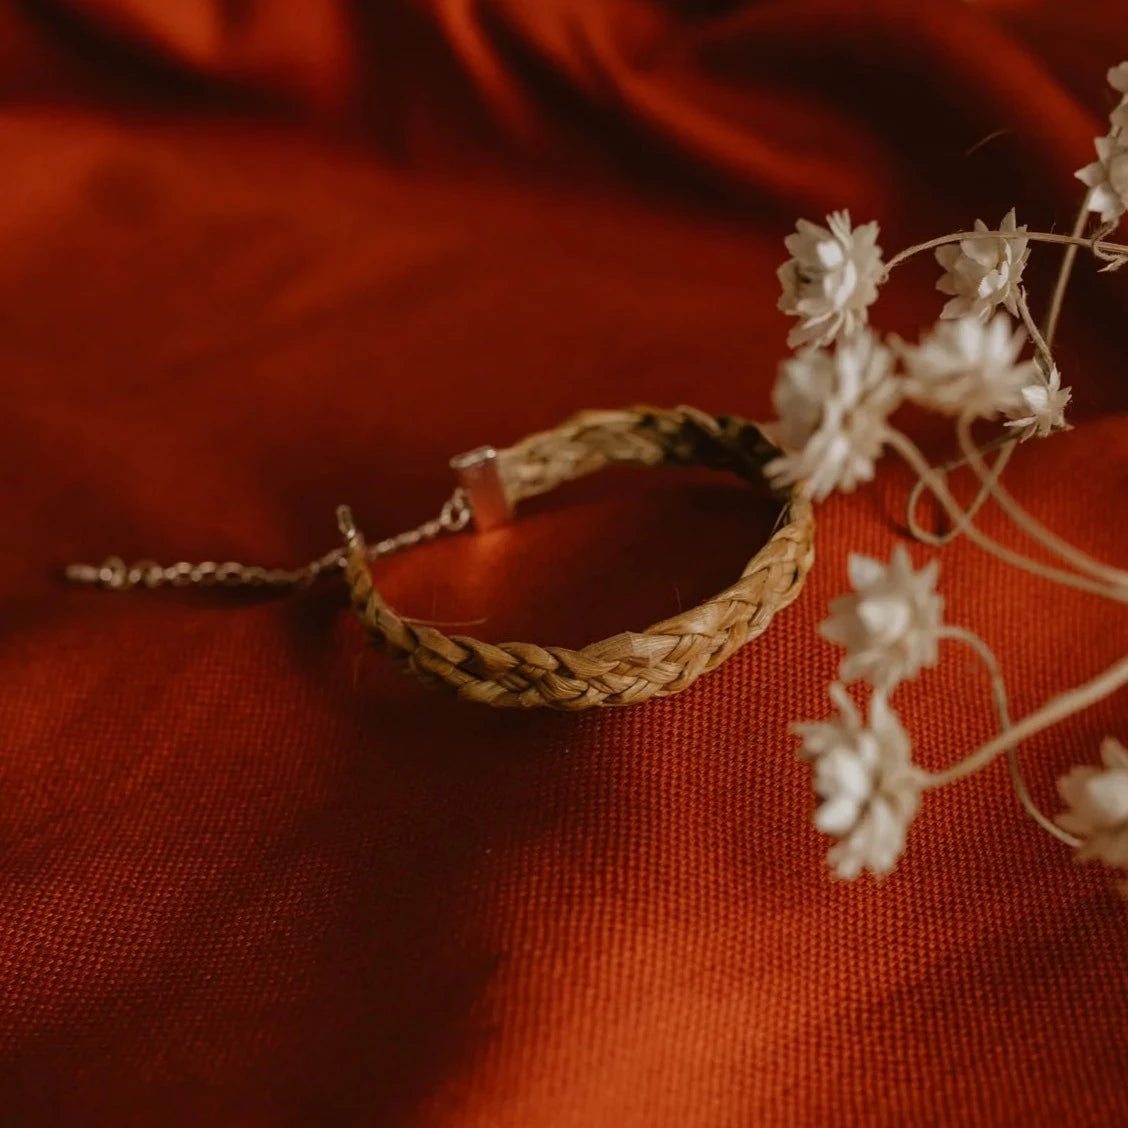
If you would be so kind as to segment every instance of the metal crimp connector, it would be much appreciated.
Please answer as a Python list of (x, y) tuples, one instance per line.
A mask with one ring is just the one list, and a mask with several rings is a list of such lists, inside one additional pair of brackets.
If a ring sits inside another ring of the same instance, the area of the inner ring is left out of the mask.
[(451, 458), (450, 466), (457, 474), (460, 487), (464, 492), (471, 509), (475, 527), (478, 532), (487, 532), (511, 522), (513, 514), (504, 486), (500, 471), (500, 460), (497, 450), (490, 446), (483, 446)]

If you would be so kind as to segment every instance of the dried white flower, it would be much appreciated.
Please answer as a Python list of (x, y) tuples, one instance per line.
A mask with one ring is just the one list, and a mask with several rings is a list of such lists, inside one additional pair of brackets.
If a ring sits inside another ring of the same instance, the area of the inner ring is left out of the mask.
[(1022, 390), (1040, 377), (1035, 361), (1018, 362), (1025, 340), (1024, 330), (1016, 329), (1008, 316), (1000, 312), (986, 325), (975, 316), (939, 322), (917, 347), (900, 344), (908, 376), (906, 393), (922, 405), (947, 414), (991, 418), (998, 414), (1024, 408)]
[(1121, 101), (1110, 115), (1110, 129), (1108, 134), (1095, 140), (1098, 160), (1078, 171), (1075, 176), (1090, 188), (1088, 206), (1090, 211), (1099, 213), (1102, 224), (1117, 224), (1128, 209), (1128, 87), (1128, 60), (1110, 69), (1107, 75), (1108, 84), (1123, 95)]
[(766, 472), (776, 487), (802, 482), (805, 493), (820, 501), (836, 488), (851, 492), (859, 482), (871, 480), (884, 443), (887, 418), (901, 400), (901, 382), (892, 372), (892, 352), (879, 342), (868, 328), (841, 342), (833, 352), (811, 348), (782, 363), (772, 399), (780, 420), (777, 432), (781, 445), (789, 452), (767, 464)]
[(1023, 406), (1011, 408), (1007, 413), (1013, 417), (1005, 425), (1019, 432), (1015, 437), (1021, 442), (1033, 437), (1045, 437), (1055, 431), (1069, 429), (1064, 413), (1071, 399), (1072, 393), (1069, 387), (1062, 388), (1060, 373), (1055, 364), (1051, 369), (1048, 379), (1038, 379), (1025, 386), (1021, 391)]
[(878, 877), (889, 872), (903, 851), (907, 828), (917, 810), (924, 776), (912, 763), (910, 741), (882, 692), (873, 694), (866, 723), (841, 683), (831, 684), (829, 693), (840, 714), (837, 719), (799, 724), (792, 729), (803, 741), (800, 757), (814, 762), (814, 791), (822, 801), (812, 820), (817, 829), (838, 839), (827, 859), (839, 877), (852, 880), (867, 868)]
[(1128, 750), (1118, 741), (1110, 737), (1102, 742), (1101, 751), (1104, 769), (1088, 766), (1074, 768), (1058, 781), (1058, 790), (1069, 809), (1057, 817), (1056, 822), (1065, 830), (1082, 840), (1076, 854), (1079, 860), (1100, 860), (1114, 867), (1128, 868)]
[(1077, 172), (1076, 176), (1090, 188), (1088, 206), (1090, 211), (1098, 212), (1103, 224), (1118, 223), (1128, 209), (1128, 144), (1124, 139), (1123, 128), (1128, 127), (1128, 123), (1122, 121), (1123, 106), (1114, 114), (1112, 130), (1109, 135), (1095, 139), (1098, 160)]
[[(940, 314), (942, 318), (948, 319), (971, 315), (986, 321), (1001, 304), (1015, 318), (1019, 315), (1018, 307), (1019, 285), (1029, 256), (1028, 239), (1021, 237), (1028, 229), (1016, 225), (1015, 209), (1011, 208), (997, 230), (1020, 237), (1011, 239), (994, 236), (965, 239), (956, 244), (948, 244), (938, 248), (934, 256), (946, 272), (937, 283), (937, 289), (951, 297)], [(982, 233), (990, 230), (982, 220), (975, 220), (975, 230)]]
[(849, 212), (842, 211), (829, 214), (826, 228), (802, 219), (798, 220), (796, 233), (787, 237), (784, 244), (792, 257), (779, 268), (778, 275), (782, 288), (778, 309), (798, 318), (799, 322), (789, 334), (788, 345), (793, 348), (809, 344), (827, 346), (840, 337), (852, 334), (868, 322), (868, 307), (875, 301), (884, 270), (880, 247), (876, 244), (879, 228), (875, 221), (852, 229)]
[(937, 662), (943, 600), (934, 590), (939, 571), (939, 561), (933, 561), (917, 572), (904, 545), (897, 545), (887, 566), (869, 557), (851, 554), (848, 563), (849, 580), (855, 591), (830, 602), (830, 617), (819, 626), (824, 638), (847, 649), (839, 675), (847, 683), (863, 678), (880, 690), (889, 691), (899, 682), (914, 677), (922, 668), (933, 666)]

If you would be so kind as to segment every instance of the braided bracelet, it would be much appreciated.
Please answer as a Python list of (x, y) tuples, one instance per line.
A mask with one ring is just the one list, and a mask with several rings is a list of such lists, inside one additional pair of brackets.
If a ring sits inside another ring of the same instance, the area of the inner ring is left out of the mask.
[(529, 436), (508, 449), (479, 448), (451, 461), (461, 483), (438, 518), (406, 533), (367, 546), (347, 507), (338, 509), (338, 521), (346, 545), (297, 570), (271, 569), (229, 562), (161, 566), (147, 560), (129, 567), (115, 557), (99, 566), (73, 565), (66, 572), (70, 580), (120, 590), (135, 587), (209, 585), (296, 588), (343, 567), (355, 611), (371, 640), (428, 685), (448, 686), (464, 699), (499, 707), (547, 707), (560, 710), (629, 705), (680, 692), (767, 628), (774, 614), (796, 599), (813, 561), (813, 514), (810, 502), (797, 491), (781, 497), (782, 510), (774, 532), (734, 584), (697, 606), (639, 632), (625, 632), (576, 650), (528, 643), (488, 643), (406, 620), (385, 603), (371, 578), (370, 561), (440, 535), (464, 530), (471, 523), (482, 533), (510, 520), (517, 503), (614, 464), (700, 466), (732, 472), (756, 486), (765, 486), (763, 467), (780, 453), (753, 423), (732, 416), (715, 417), (689, 407), (670, 410), (648, 408), (582, 412), (555, 429)]
[[(813, 514), (808, 500), (792, 494), (776, 530), (733, 585), (692, 609), (638, 632), (625, 632), (576, 650), (525, 643), (492, 644), (407, 622), (388, 607), (373, 584), (363, 540), (346, 509), (339, 514), (347, 543), (345, 568), (353, 606), (373, 642), (385, 648), (425, 683), (450, 686), (464, 699), (499, 707), (547, 707), (563, 710), (631, 704), (680, 692), (766, 629), (773, 615), (796, 598), (813, 560)], [(530, 436), (503, 452), (485, 448), (455, 461), (476, 522), (483, 528), (505, 519), (518, 502), (613, 464), (703, 466), (732, 472), (762, 486), (764, 464), (779, 453), (752, 423), (733, 418), (716, 418), (691, 409), (668, 410), (585, 411), (557, 428)]]

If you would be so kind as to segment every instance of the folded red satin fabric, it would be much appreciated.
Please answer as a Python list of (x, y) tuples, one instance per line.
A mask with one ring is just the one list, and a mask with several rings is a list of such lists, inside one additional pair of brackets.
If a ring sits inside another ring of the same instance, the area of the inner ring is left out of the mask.
[[(373, 537), (428, 519), (450, 490), (448, 457), (483, 442), (506, 444), (582, 408), (649, 402), (765, 417), (787, 327), (775, 307), (782, 240), (796, 219), (839, 207), (881, 223), (886, 250), (1016, 209), (1030, 226), (1067, 228), (1107, 103), (1103, 74), (1128, 53), (1124, 2), (681, 2), (618, 0), (222, 3), (217, 0), (29, 0), (0, 6), (0, 483), (0, 1123), (16, 1125), (396, 1125), (1113, 1124), (1128, 1120), (1128, 912), (1099, 868), (1082, 868), (1021, 813), (1002, 768), (926, 802), (900, 867), (884, 881), (834, 882), (789, 724), (822, 715), (837, 656), (815, 633), (853, 550), (884, 556), (899, 537), (909, 478), (884, 465), (875, 486), (819, 507), (818, 562), (802, 596), (761, 638), (683, 695), (637, 708), (575, 716), (500, 714), (425, 692), (366, 649), (334, 583), (286, 598), (67, 590), (60, 567), (104, 555), (299, 563), (335, 543), (334, 506), (347, 501)], [(396, 607), (424, 619), (475, 623), (474, 634), (580, 644), (669, 614), (728, 582), (767, 532), (761, 512), (731, 483), (643, 472), (609, 476), (556, 496), (488, 539), (454, 538), (385, 561), (379, 581)], [(1128, 395), (1121, 342), (1128, 288), (1084, 265), (1071, 292), (1058, 351), (1075, 396), (1075, 431), (1021, 449), (1007, 480), (1034, 513), (1095, 555), (1127, 561)], [(962, 542), (940, 553), (947, 612), (995, 645), (1020, 715), (1123, 653), (1126, 621), (1096, 600), (1008, 572)], [(955, 653), (902, 702), (922, 762), (938, 767), (992, 732), (989, 686)], [(1121, 694), (1025, 750), (1038, 800), (1054, 809), (1054, 779), (1111, 733), (1128, 740), (1128, 705)], [(936, 317), (935, 269), (909, 266), (874, 312), (883, 327), (912, 333)], [(1036, 253), (1030, 284), (1043, 298), (1056, 253)]]

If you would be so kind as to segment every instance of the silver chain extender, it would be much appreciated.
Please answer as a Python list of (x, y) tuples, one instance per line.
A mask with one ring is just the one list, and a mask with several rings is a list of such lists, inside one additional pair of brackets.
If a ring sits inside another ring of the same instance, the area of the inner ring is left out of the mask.
[[(221, 563), (208, 561), (198, 563), (182, 562), (164, 566), (148, 559), (127, 565), (120, 557), (109, 557), (99, 566), (80, 563), (69, 565), (65, 572), (66, 579), (73, 583), (118, 591), (138, 588), (210, 586), (267, 588), (279, 590), (296, 589), (308, 586), (326, 573), (338, 573), (345, 563), (345, 549), (337, 548), (302, 567), (294, 569), (270, 568), (231, 561)], [(368, 546), (367, 553), (371, 560), (418, 545), (445, 534), (461, 532), (470, 524), (473, 513), (467, 491), (460, 486), (443, 506), (439, 516), (411, 529)]]

